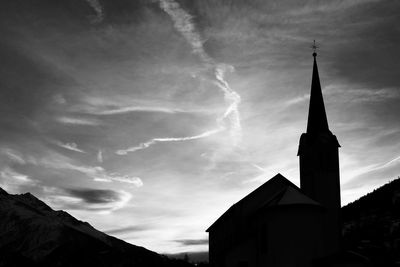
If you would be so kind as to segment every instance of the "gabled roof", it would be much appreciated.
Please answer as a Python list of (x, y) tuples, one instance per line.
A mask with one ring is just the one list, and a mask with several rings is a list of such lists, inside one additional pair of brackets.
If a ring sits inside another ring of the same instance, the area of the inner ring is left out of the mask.
[(275, 204), (275, 206), (289, 205), (296, 204), (298, 204), (320, 205), (319, 203), (315, 201), (308, 197), (298, 190), (298, 188), (295, 188), (288, 186), (284, 191), (280, 198), (279, 199)]
[(286, 178), (280, 174), (277, 175), (270, 179), (262, 185), (233, 205), (220, 217), (205, 231), (209, 232), (214, 227), (232, 217), (246, 217), (253, 214), (261, 209), (271, 207), (278, 207), (292, 205), (308, 205), (321, 206), (319, 203), (311, 199), (302, 193), (300, 189)]

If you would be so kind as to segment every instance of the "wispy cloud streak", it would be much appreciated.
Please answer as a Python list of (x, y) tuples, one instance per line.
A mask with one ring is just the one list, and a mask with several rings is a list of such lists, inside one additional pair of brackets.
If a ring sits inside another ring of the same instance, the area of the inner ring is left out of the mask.
[(160, 7), (168, 14), (169, 14), (174, 23), (175, 28), (179, 31), (188, 42), (191, 45), (193, 53), (197, 54), (204, 63), (209, 67), (213, 67), (215, 75), (215, 84), (223, 91), (225, 100), (229, 105), (223, 115), (217, 121), (222, 125), (225, 120), (229, 120), (229, 126), (234, 145), (237, 146), (241, 138), (241, 129), (240, 116), (238, 108), (241, 98), (239, 94), (230, 88), (229, 84), (225, 79), (225, 75), (226, 71), (233, 71), (234, 67), (226, 64), (218, 64), (208, 55), (204, 49), (202, 40), (193, 22), (193, 16), (180, 7), (178, 3), (173, 0), (160, 0)]
[(0, 170), (0, 187), (8, 191), (14, 192), (18, 192), (21, 186), (32, 185), (34, 185), (38, 183), (38, 181), (34, 180), (30, 177), (27, 175), (18, 172), (9, 167), (6, 167)]
[(374, 167), (368, 170), (366, 173), (382, 169), (386, 168), (395, 163), (399, 161), (400, 161), (400, 156), (397, 157), (385, 163), (380, 165), (381, 166)]
[[(210, 109), (205, 109), (189, 107), (180, 107), (175, 103), (169, 103), (161, 102), (155, 99), (150, 100), (146, 99), (130, 99), (126, 97), (115, 97), (117, 98), (109, 97), (105, 98), (96, 96), (84, 96), (81, 104), (70, 106), (69, 111), (73, 113), (83, 113), (88, 115), (103, 116), (126, 114), (138, 112), (161, 113), (171, 114), (184, 113), (189, 113), (210, 114)], [(62, 117), (62, 122), (69, 123), (76, 122), (68, 117)]]
[(56, 141), (55, 144), (58, 145), (58, 146), (66, 149), (69, 150), (81, 153), (86, 153), (86, 152), (78, 148), (77, 144), (73, 142), (71, 143), (65, 143), (65, 144), (59, 141)]
[[(374, 164), (363, 167), (361, 167), (354, 171), (348, 171), (346, 172), (348, 176), (355, 178), (373, 172), (383, 170), (391, 166), (392, 168), (396, 163), (400, 162), (400, 156), (397, 157), (392, 159), (387, 162), (378, 164)], [(349, 184), (348, 184), (344, 186), (347, 186), (348, 188)]]
[(181, 109), (173, 108), (153, 107), (152, 107), (130, 106), (132, 107), (123, 107), (114, 109), (102, 110), (92, 110), (88, 111), (89, 114), (98, 115), (115, 115), (128, 113), (135, 112), (151, 112), (168, 113), (175, 114), (173, 113), (178, 113), (193, 112), (191, 111), (186, 111)]
[(222, 122), (226, 119), (228, 119), (230, 123), (230, 132), (233, 139), (234, 146), (237, 146), (241, 139), (242, 135), (241, 123), (240, 118), (239, 110), (238, 108), (241, 101), (241, 97), (238, 93), (231, 89), (229, 85), (225, 79), (224, 76), (226, 69), (233, 71), (233, 67), (229, 65), (222, 65), (217, 66), (216, 71), (217, 85), (224, 93), (224, 97), (226, 101), (230, 103), (227, 109), (219, 120)]
[(116, 151), (116, 154), (121, 155), (125, 155), (130, 152), (133, 152), (147, 148), (157, 143), (164, 142), (177, 142), (193, 140), (204, 138), (215, 134), (225, 129), (221, 127), (213, 130), (207, 131), (201, 134), (193, 136), (183, 137), (177, 137), (157, 138), (151, 139), (151, 140), (140, 144), (137, 146), (131, 147), (127, 149), (123, 150), (120, 150)]
[(0, 171), (0, 177), (6, 179), (12, 180), (13, 183), (31, 183), (32, 181), (29, 177), (28, 175), (22, 174), (19, 173), (15, 171), (8, 167), (7, 167)]
[(47, 168), (62, 170), (67, 170), (79, 172), (83, 174), (92, 179), (96, 182), (109, 182), (107, 183), (116, 182), (125, 183), (133, 185), (137, 187), (143, 186), (143, 182), (140, 178), (135, 176), (123, 175), (119, 173), (115, 172), (109, 172), (101, 166), (96, 166), (78, 165), (74, 163), (68, 161), (68, 159), (64, 157), (59, 158), (56, 156), (50, 157), (37, 160), (37, 164)]
[(3, 148), (4, 149), (0, 149), (0, 153), (5, 155), (12, 161), (22, 165), (23, 164), (27, 163), (26, 162), (19, 153), (11, 149)]
[(238, 145), (241, 139), (241, 127), (239, 110), (238, 109), (241, 99), (240, 95), (231, 88), (225, 78), (225, 72), (234, 70), (233, 66), (225, 64), (218, 64), (208, 55), (204, 49), (202, 40), (193, 22), (193, 17), (183, 9), (182, 9), (178, 3), (172, 0), (160, 0), (160, 6), (171, 18), (177, 31), (179, 31), (191, 46), (194, 54), (198, 55), (205, 65), (214, 69), (215, 78), (214, 83), (224, 94), (224, 99), (229, 105), (223, 114), (223, 115), (217, 118), (218, 128), (213, 130), (207, 131), (199, 135), (183, 137), (177, 137), (155, 138), (128, 149), (115, 151), (117, 155), (125, 155), (130, 152), (133, 152), (147, 148), (159, 142), (176, 142), (193, 140), (207, 137), (222, 131), (227, 128), (225, 121), (229, 121), (228, 125), (234, 146)]
[(100, 124), (101, 123), (97, 120), (91, 119), (78, 118), (70, 117), (60, 117), (56, 118), (57, 121), (64, 124), (79, 125), (96, 126)]
[(194, 53), (200, 57), (202, 61), (211, 65), (215, 65), (214, 61), (205, 51), (203, 46), (203, 42), (200, 36), (197, 32), (195, 25), (192, 21), (193, 17), (183, 9), (182, 9), (178, 3), (173, 0), (160, 0), (160, 7), (170, 16), (174, 23), (175, 28), (179, 31), (191, 46)]

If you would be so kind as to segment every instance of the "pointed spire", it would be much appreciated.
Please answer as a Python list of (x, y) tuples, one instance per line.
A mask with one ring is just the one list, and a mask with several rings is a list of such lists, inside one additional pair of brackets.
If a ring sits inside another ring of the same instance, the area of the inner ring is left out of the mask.
[[(318, 71), (316, 59), (317, 54), (316, 54), (315, 49), (313, 55), (314, 58), (312, 80), (310, 98), (309, 110), (307, 128), (307, 133), (313, 134), (323, 132), (329, 132), (329, 130), (327, 118), (321, 88)], [(314, 43), (314, 50), (316, 47)]]

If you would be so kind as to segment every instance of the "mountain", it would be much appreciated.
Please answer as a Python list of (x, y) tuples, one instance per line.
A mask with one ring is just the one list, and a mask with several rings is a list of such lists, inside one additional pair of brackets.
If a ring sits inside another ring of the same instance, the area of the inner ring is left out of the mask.
[(143, 267), (147, 266), (174, 267), (188, 267), (192, 265), (180, 260), (172, 260), (144, 248), (127, 243), (95, 229), (89, 223), (80, 221), (64, 211), (55, 211), (30, 193), (15, 195), (9, 194), (0, 187), (0, 267), (5, 266), (132, 266)]
[(370, 258), (374, 266), (400, 266), (400, 178), (398, 178), (351, 203), (342, 208), (343, 232), (343, 236), (344, 244), (346, 248), (367, 256)]

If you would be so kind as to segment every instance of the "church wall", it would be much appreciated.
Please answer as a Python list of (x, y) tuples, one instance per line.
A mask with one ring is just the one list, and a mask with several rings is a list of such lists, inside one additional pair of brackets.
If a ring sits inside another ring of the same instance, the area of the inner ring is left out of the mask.
[(257, 260), (257, 244), (255, 236), (253, 235), (243, 242), (235, 245), (231, 250), (226, 253), (225, 257), (225, 261), (224, 263), (226, 267), (246, 267), (259, 266)]
[(250, 266), (254, 267), (263, 266), (283, 266), (310, 267), (309, 263), (313, 258), (322, 256), (322, 228), (323, 212), (322, 208), (311, 206), (289, 206), (280, 208), (273, 210), (264, 210), (255, 218), (250, 219), (252, 225), (247, 225), (244, 229), (236, 225), (231, 224), (222, 225), (214, 231), (210, 231), (210, 263), (216, 267), (227, 267)]
[[(247, 242), (250, 236), (254, 236), (255, 231), (252, 225), (248, 225), (243, 221), (243, 217), (233, 216), (228, 218), (222, 223), (212, 229), (209, 233), (209, 260), (212, 266), (228, 266), (227, 263), (228, 254), (237, 247)], [(247, 245), (244, 247), (247, 248)]]
[(322, 256), (323, 250), (322, 251), (323, 243), (322, 237), (323, 235), (322, 223), (323, 217), (323, 210), (317, 209), (313, 207), (305, 207), (293, 206), (278, 210), (266, 218), (268, 230), (268, 249), (262, 257), (261, 266), (285, 266), (310, 267), (312, 259)]
[(219, 221), (209, 229), (209, 259), (210, 263), (220, 262), (218, 266), (223, 266), (221, 262), (223, 262), (227, 252), (231, 250), (235, 246), (243, 242), (251, 236), (255, 236), (254, 233), (257, 230), (254, 228), (256, 224), (248, 225), (245, 219), (249, 214), (260, 208), (260, 205), (265, 205), (265, 196), (272, 196), (286, 188), (286, 185), (279, 180), (270, 180), (268, 186), (269, 187), (261, 187), (252, 192), (252, 194), (247, 196), (238, 203), (231, 209), (227, 211)]

